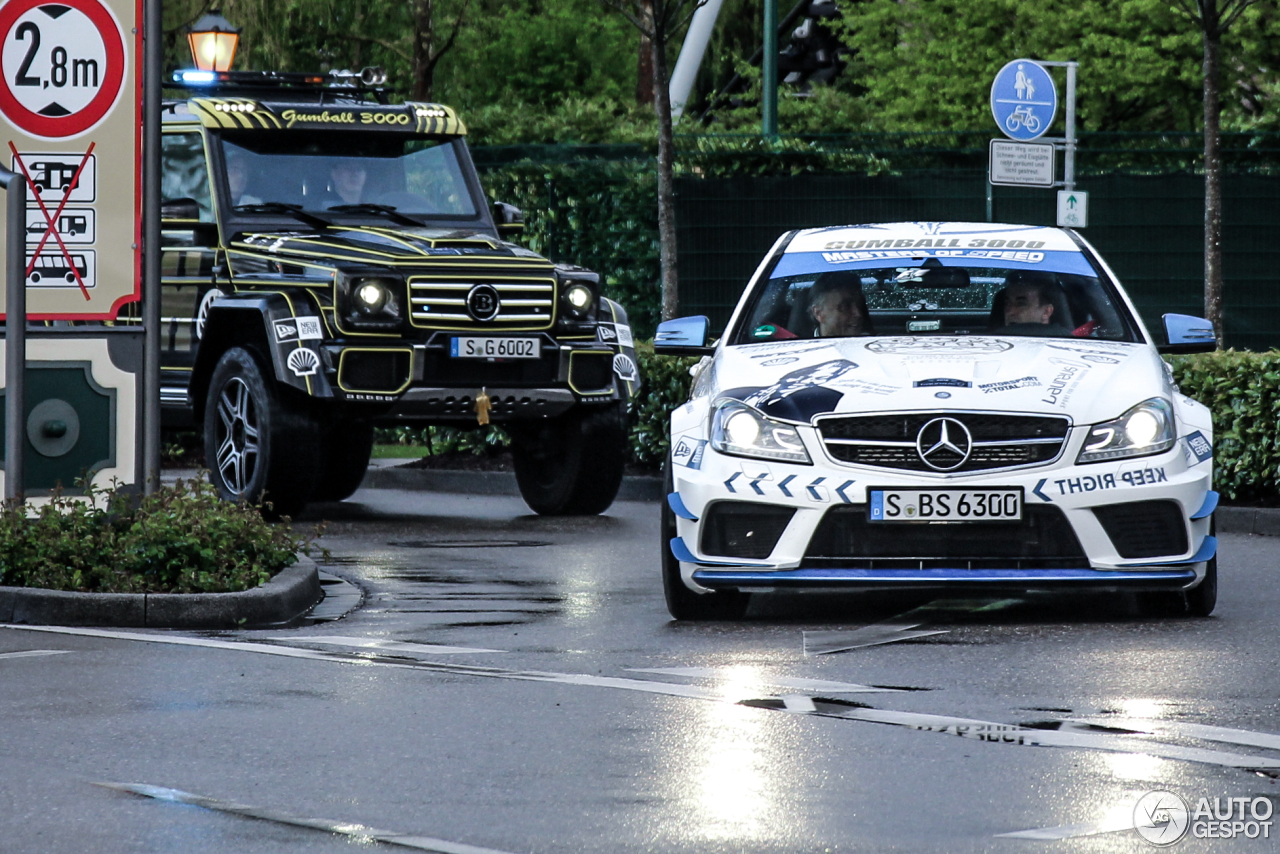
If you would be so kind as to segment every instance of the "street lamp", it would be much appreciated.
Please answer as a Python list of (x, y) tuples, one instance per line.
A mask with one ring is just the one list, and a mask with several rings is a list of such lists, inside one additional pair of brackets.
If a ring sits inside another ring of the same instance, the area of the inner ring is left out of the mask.
[(187, 28), (187, 36), (192, 56), (197, 68), (204, 71), (228, 71), (233, 62), (239, 39), (240, 28), (234, 26), (221, 15), (219, 9), (215, 8)]

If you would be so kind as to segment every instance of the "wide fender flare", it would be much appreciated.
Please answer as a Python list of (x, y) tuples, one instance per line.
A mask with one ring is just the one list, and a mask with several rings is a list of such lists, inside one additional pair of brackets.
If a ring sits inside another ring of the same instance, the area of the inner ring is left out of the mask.
[(333, 391), (325, 372), (326, 361), (322, 346), (326, 332), (325, 321), (318, 305), (309, 294), (272, 293), (240, 293), (219, 297), (209, 306), (191, 383), (191, 397), (198, 416), (202, 416), (205, 395), (210, 377), (223, 353), (236, 346), (254, 350), (269, 366), (278, 384), (294, 388), (311, 397), (333, 398)]
[(635, 352), (634, 339), (625, 308), (611, 299), (601, 297), (598, 337), (602, 343), (608, 344), (615, 352), (613, 367), (615, 383), (619, 399), (628, 404), (639, 392), (641, 381), (639, 362)]

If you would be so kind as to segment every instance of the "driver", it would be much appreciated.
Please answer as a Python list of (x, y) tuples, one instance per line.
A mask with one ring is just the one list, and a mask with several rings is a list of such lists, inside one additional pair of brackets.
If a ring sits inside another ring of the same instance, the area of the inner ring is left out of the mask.
[(821, 274), (811, 289), (809, 311), (815, 323), (814, 338), (822, 338), (856, 336), (871, 334), (868, 307), (862, 288), (860, 275), (851, 271), (834, 271)]
[(997, 295), (997, 305), (1002, 304), (1002, 315), (995, 318), (1003, 327), (1064, 325), (1067, 318), (1055, 317), (1056, 308), (1054, 296), (1062, 293), (1052, 275), (1036, 271), (1013, 271), (1007, 277), (1004, 289)]
[(341, 200), (340, 204), (357, 204), (361, 202), (367, 177), (366, 168), (360, 162), (349, 160), (340, 160), (332, 166), (330, 173), (330, 185), (333, 191)]

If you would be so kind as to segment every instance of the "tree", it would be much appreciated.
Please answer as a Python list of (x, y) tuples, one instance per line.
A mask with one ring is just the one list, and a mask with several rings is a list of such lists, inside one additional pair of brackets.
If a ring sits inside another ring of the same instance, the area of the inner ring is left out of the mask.
[(411, 79), (411, 99), (418, 101), (431, 100), (435, 69), (441, 57), (454, 46), (469, 5), (469, 0), (464, 0), (459, 6), (446, 35), (437, 32), (437, 0), (413, 0), (414, 35), (412, 46)]
[(658, 217), (662, 280), (662, 319), (667, 320), (675, 316), (678, 306), (678, 280), (674, 202), (674, 143), (669, 92), (668, 45), (704, 0), (599, 0), (602, 4), (619, 12), (649, 41), (652, 53), (653, 107), (658, 123)]
[(1222, 221), (1220, 137), (1221, 104), (1220, 100), (1220, 54), (1223, 35), (1242, 14), (1260, 0), (1180, 0), (1180, 8), (1199, 28), (1202, 42), (1203, 108), (1205, 199), (1204, 253), (1205, 259), (1205, 312), (1220, 342), (1224, 336), (1222, 255), (1221, 241)]

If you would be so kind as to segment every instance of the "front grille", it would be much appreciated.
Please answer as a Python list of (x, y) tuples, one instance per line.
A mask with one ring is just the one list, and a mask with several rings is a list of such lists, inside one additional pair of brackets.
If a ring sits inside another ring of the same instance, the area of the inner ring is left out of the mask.
[(1188, 550), (1187, 526), (1179, 505), (1172, 500), (1154, 500), (1110, 505), (1091, 508), (1119, 555), (1124, 558), (1149, 558), (1182, 555)]
[[(479, 331), (526, 330), (549, 328), (554, 320), (555, 280), (549, 277), (531, 276), (456, 277), (445, 275), (413, 277), (409, 278), (410, 314), (412, 325), (422, 328)], [(488, 321), (474, 320), (467, 310), (467, 294), (478, 284), (491, 285), (498, 293), (500, 305), (497, 315)]]
[[(910, 413), (819, 418), (817, 425), (828, 453), (835, 460), (846, 463), (909, 471), (958, 473), (1043, 464), (1056, 459), (1069, 432), (1070, 422), (1066, 417), (957, 412)], [(961, 422), (968, 430), (972, 441), (969, 457), (957, 466), (961, 456), (949, 451), (941, 451), (930, 458), (939, 468), (928, 466), (917, 449), (917, 441), (921, 428), (941, 416)]]
[(1089, 564), (1072, 527), (1060, 509), (1046, 506), (1025, 506), (1021, 522), (924, 522), (896, 523), (870, 522), (866, 505), (849, 505), (831, 508), (816, 529), (801, 566), (877, 569), (1028, 569), (1089, 568)]
[(793, 508), (744, 502), (722, 501), (711, 505), (705, 513), (701, 539), (701, 549), (704, 555), (736, 558), (763, 559), (769, 556), (795, 512)]

